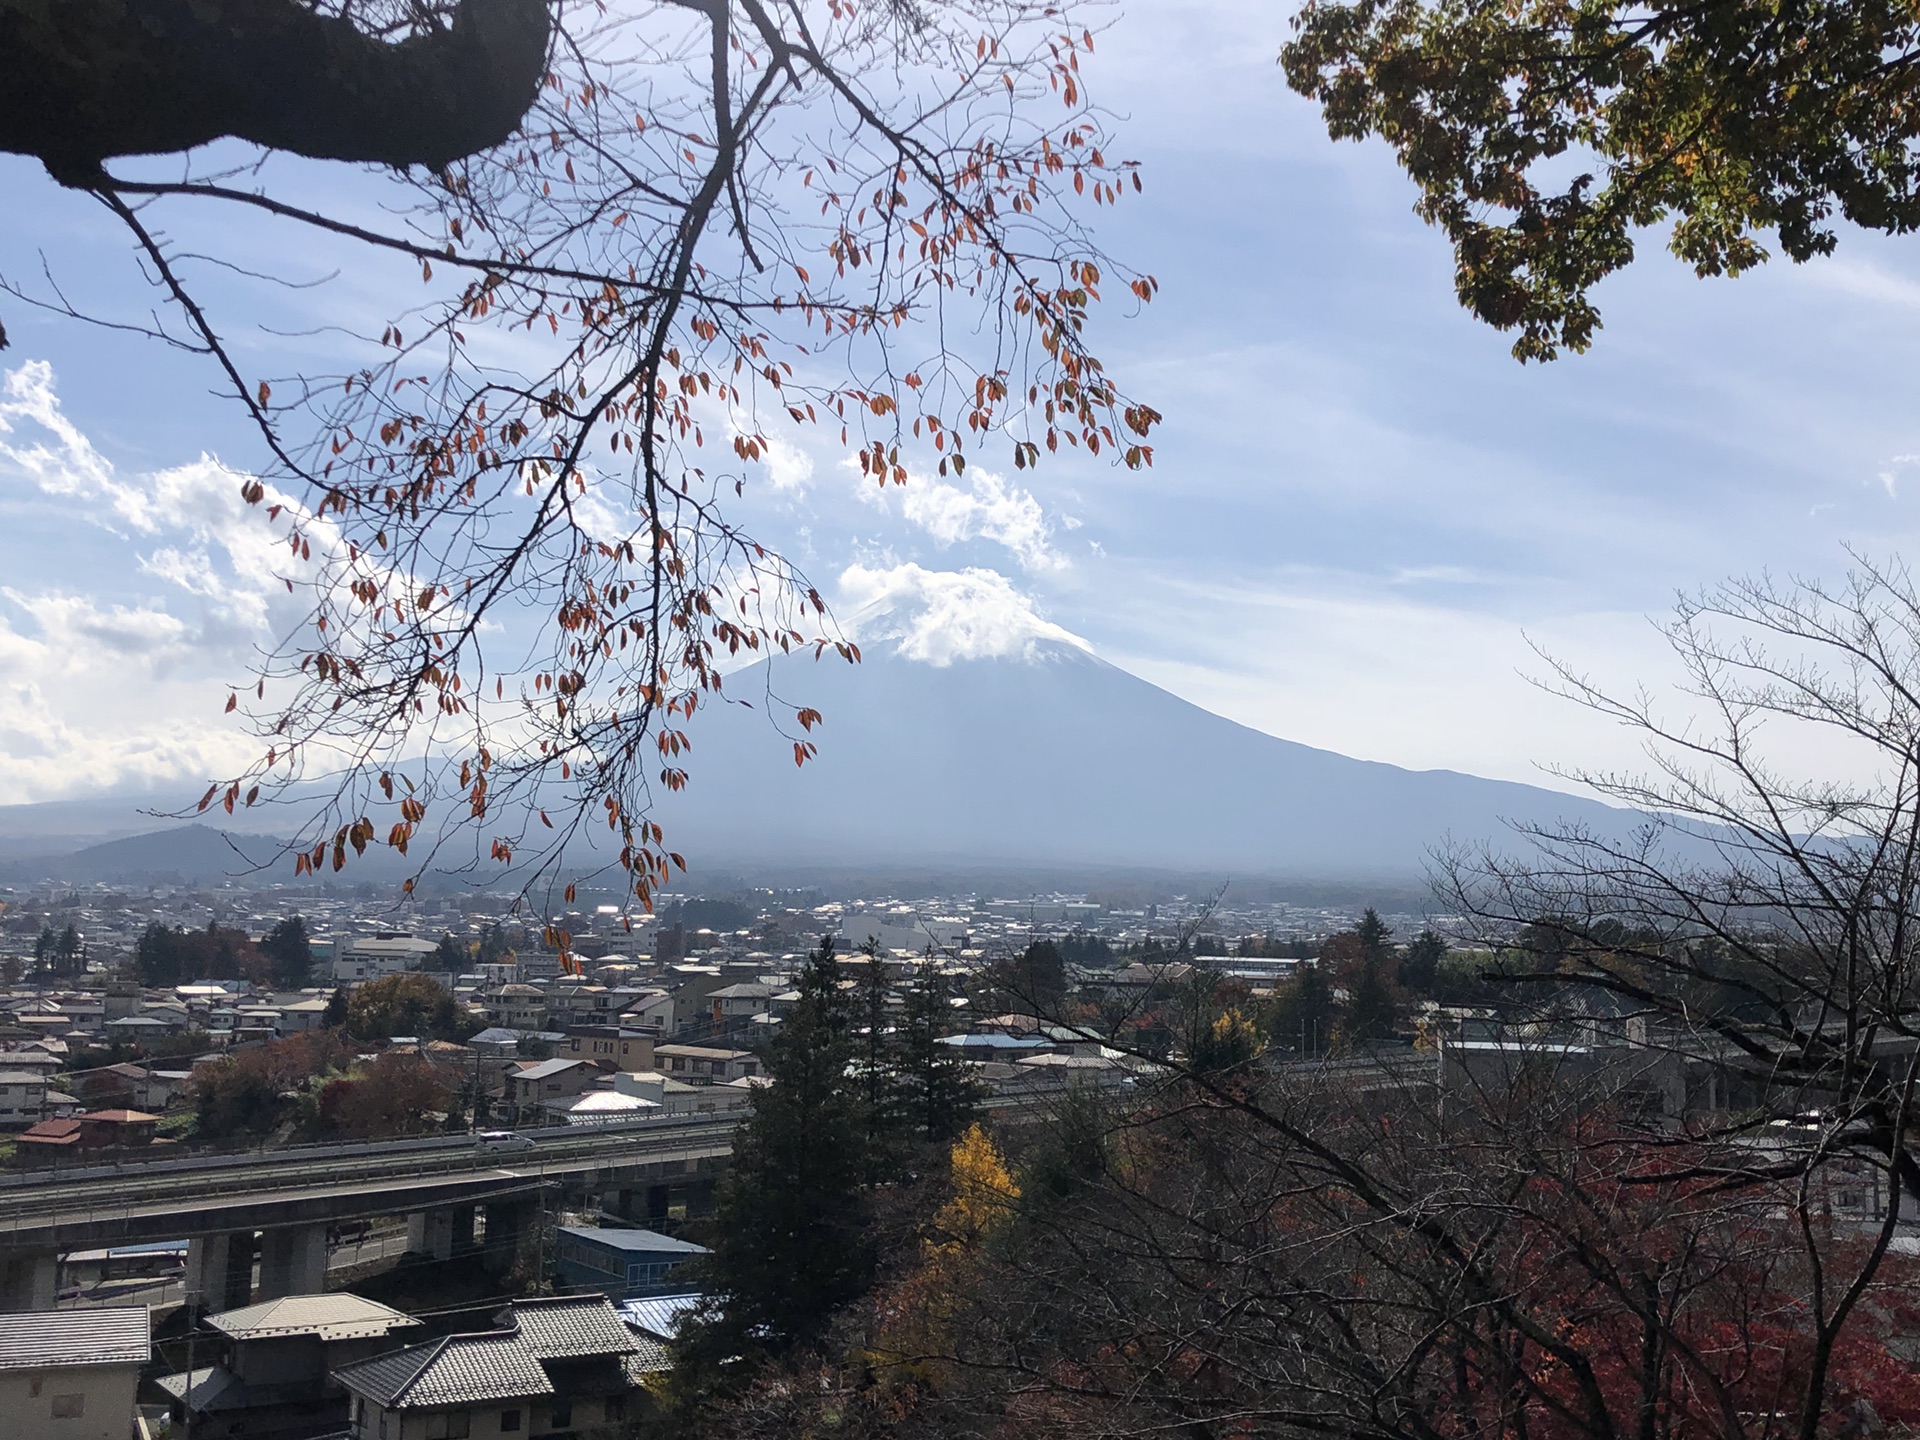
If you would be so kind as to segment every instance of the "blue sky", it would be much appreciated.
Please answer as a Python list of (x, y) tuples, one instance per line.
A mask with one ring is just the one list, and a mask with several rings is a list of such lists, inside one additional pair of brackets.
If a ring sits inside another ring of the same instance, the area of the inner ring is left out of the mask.
[[(1145, 162), (1147, 194), (1103, 217), (1106, 249), (1161, 280), (1161, 297), (1138, 318), (1103, 317), (1099, 346), (1131, 391), (1167, 415), (1154, 469), (1139, 475), (1081, 461), (874, 496), (825, 448), (796, 455), (743, 503), (754, 523), (846, 601), (938, 595), (1066, 628), (1113, 661), (1250, 726), (1368, 758), (1541, 781), (1540, 764), (1605, 765), (1631, 760), (1629, 739), (1530, 688), (1528, 637), (1620, 688), (1667, 678), (1650, 623), (1678, 589), (1757, 569), (1836, 573), (1847, 541), (1883, 552), (1907, 548), (1920, 489), (1920, 244), (1846, 232), (1837, 258), (1804, 267), (1775, 262), (1736, 282), (1696, 280), (1647, 235), (1639, 264), (1598, 292), (1606, 323), (1591, 354), (1524, 369), (1453, 301), (1447, 247), (1411, 215), (1412, 191), (1382, 147), (1331, 144), (1312, 107), (1287, 93), (1275, 62), (1285, 19), (1269, 5), (1137, 6), (1104, 36), (1089, 80), (1118, 118), (1119, 152)], [(0, 423), (0, 800), (48, 799), (217, 772), (244, 753), (218, 720), (226, 686), (287, 616), (270, 594), (272, 559), (231, 496), (254, 451), (201, 360), (0, 299), (13, 345), (0, 362), (15, 378)], [(38, 285), (43, 262), (83, 307), (139, 318), (155, 303), (109, 216), (8, 156), (0, 174), (13, 203), (0, 236), (0, 271)], [(307, 292), (275, 291), (236, 276), (209, 282), (283, 332), (382, 310), (402, 277), (354, 273)], [(183, 239), (318, 279), (332, 264), (283, 233), (185, 215)], [(327, 338), (235, 334), (274, 373)], [(370, 203), (372, 181), (334, 173), (316, 179), (345, 205)]]

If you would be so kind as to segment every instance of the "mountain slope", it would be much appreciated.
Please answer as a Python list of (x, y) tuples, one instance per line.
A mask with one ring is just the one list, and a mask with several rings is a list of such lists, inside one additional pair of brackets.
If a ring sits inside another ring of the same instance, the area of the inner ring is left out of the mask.
[[(1559, 792), (1443, 771), (1410, 771), (1285, 741), (1216, 716), (1063, 641), (1045, 640), (1017, 655), (930, 665), (902, 658), (891, 645), (875, 645), (862, 665), (787, 659), (757, 665), (727, 681), (728, 704), (705, 712), (693, 728), (692, 784), (661, 807), (677, 848), (714, 859), (867, 864), (914, 861), (1092, 863), (1338, 879), (1418, 876), (1431, 849), (1447, 839), (1493, 839), (1507, 833), (1505, 822), (1581, 821), (1615, 834), (1633, 827), (1629, 814)], [(821, 709), (817, 759), (796, 770), (790, 745), (767, 722), (769, 685), (780, 699)]]

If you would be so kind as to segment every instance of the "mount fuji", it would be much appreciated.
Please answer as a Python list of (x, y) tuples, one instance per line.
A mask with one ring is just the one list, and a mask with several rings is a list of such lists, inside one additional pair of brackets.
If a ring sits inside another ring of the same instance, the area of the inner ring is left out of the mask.
[[(1571, 822), (1623, 836), (1640, 821), (1635, 814), (1557, 791), (1441, 770), (1408, 770), (1290, 742), (1215, 715), (1097, 657), (1082, 641), (1026, 612), (958, 630), (924, 608), (917, 615), (883, 601), (848, 625), (863, 646), (863, 664), (780, 656), (727, 677), (724, 695), (691, 725), (690, 784), (659, 807), (674, 848), (703, 861), (834, 865), (1111, 866), (1316, 880), (1418, 879), (1433, 849), (1445, 843), (1512, 839), (1512, 824)], [(811, 733), (818, 756), (796, 768), (791, 745), (774, 723), (805, 704), (826, 717)]]
[[(863, 664), (788, 655), (737, 671), (690, 725), (689, 786), (658, 798), (656, 815), (697, 876), (741, 868), (769, 877), (821, 870), (879, 873), (926, 866), (1006, 873), (1119, 869), (1202, 877), (1419, 884), (1433, 850), (1449, 842), (1515, 841), (1511, 827), (1573, 822), (1621, 838), (1642, 822), (1637, 814), (1541, 787), (1366, 761), (1278, 738), (1213, 714), (1099, 658), (1083, 640), (1039, 618), (1003, 578), (990, 571), (932, 572), (909, 565), (841, 577), (874, 582), (845, 625), (863, 647)], [(247, 858), (269, 841), (200, 828), (157, 831), (131, 798), (0, 807), (0, 880), (117, 878), (177, 871), (206, 882), (248, 869)], [(797, 706), (817, 708), (825, 719), (807, 734), (791, 721)], [(812, 739), (818, 756), (796, 768), (791, 739)], [(592, 826), (577, 864), (603, 865)], [(379, 864), (354, 878), (385, 879), (398, 866)], [(247, 817), (262, 828), (281, 816)]]

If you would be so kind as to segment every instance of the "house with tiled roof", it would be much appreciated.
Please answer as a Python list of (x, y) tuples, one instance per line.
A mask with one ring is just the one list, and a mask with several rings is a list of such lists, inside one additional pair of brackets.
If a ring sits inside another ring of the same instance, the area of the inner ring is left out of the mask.
[(168, 1397), (175, 1426), (201, 1440), (296, 1440), (337, 1433), (348, 1420), (348, 1393), (332, 1376), (332, 1370), (393, 1349), (419, 1327), (411, 1316), (351, 1293), (290, 1296), (208, 1316), (206, 1323), (215, 1334), (208, 1365), (164, 1376), (156, 1382)]
[(138, 1375), (151, 1356), (151, 1323), (147, 1306), (0, 1313), (0, 1418), (0, 1430), (11, 1440), (121, 1440), (133, 1431)]
[(350, 1434), (357, 1440), (415, 1436), (444, 1440), (491, 1440), (500, 1436), (544, 1440), (548, 1437), (613, 1437), (625, 1432), (646, 1374), (666, 1367), (664, 1347), (628, 1328), (604, 1296), (548, 1298), (516, 1301), (496, 1317), (499, 1328), (485, 1333), (452, 1335), (340, 1368), (334, 1376), (352, 1397)]

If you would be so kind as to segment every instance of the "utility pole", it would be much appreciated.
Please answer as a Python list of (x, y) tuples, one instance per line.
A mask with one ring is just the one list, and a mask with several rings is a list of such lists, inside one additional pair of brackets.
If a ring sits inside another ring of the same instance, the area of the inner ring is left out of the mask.
[(194, 1391), (194, 1340), (199, 1320), (199, 1307), (195, 1300), (199, 1292), (185, 1290), (183, 1298), (188, 1321), (186, 1336), (186, 1375), (183, 1404), (184, 1416), (184, 1440), (191, 1440), (194, 1408), (192, 1398)]

